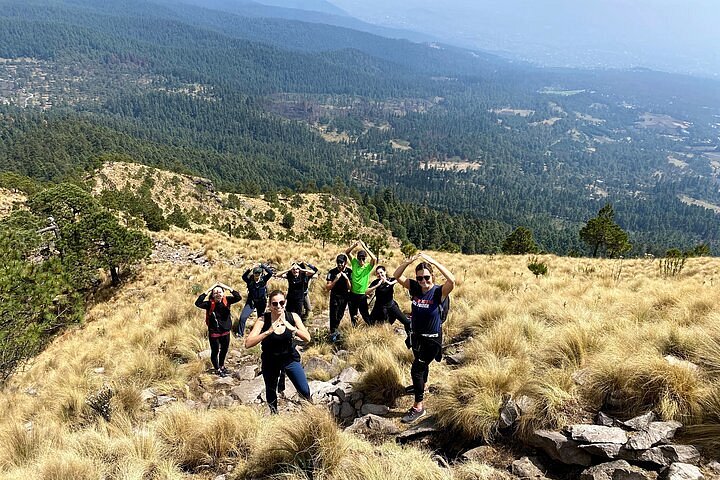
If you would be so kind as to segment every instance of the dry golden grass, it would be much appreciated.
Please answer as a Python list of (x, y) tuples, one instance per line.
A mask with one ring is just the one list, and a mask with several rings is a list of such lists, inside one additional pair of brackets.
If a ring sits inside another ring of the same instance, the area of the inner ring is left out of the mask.
[[(0, 442), (12, 448), (0, 449), (0, 476), (4, 478), (207, 478), (207, 472), (192, 474), (193, 469), (234, 464), (237, 479), (271, 475), (286, 478), (451, 478), (507, 478), (484, 464), (469, 463), (449, 471), (438, 466), (426, 451), (389, 445), (375, 446), (343, 433), (325, 413), (309, 409), (267, 420), (253, 409), (198, 411), (178, 407), (155, 413), (139, 396), (144, 387), (176, 397), (179, 405), (200, 395), (191, 387), (201, 380), (209, 363), (196, 355), (208, 348), (203, 313), (192, 305), (197, 293), (219, 280), (244, 292), (241, 274), (253, 263), (268, 260), (285, 267), (294, 259), (309, 259), (325, 273), (344, 247), (233, 239), (221, 234), (203, 235), (176, 230), (158, 235), (166, 242), (209, 253), (215, 258), (210, 268), (194, 265), (151, 262), (139, 269), (134, 278), (115, 291), (103, 293), (89, 307), (85, 324), (68, 330), (10, 380), (0, 395)], [(598, 409), (613, 395), (624, 417), (650, 409), (697, 427), (687, 429), (710, 446), (720, 423), (720, 326), (720, 300), (716, 293), (720, 260), (691, 258), (679, 278), (662, 278), (656, 262), (644, 260), (609, 261), (541, 256), (551, 270), (546, 277), (536, 278), (526, 269), (527, 257), (433, 255), (458, 276), (450, 317), (444, 326), (445, 342), (464, 350), (468, 362), (458, 367), (432, 362), (428, 384), (437, 388), (426, 395), (426, 408), (460, 439), (492, 438), (499, 406), (506, 394), (530, 396), (535, 406), (522, 418), (521, 433), (538, 427), (558, 428)], [(350, 355), (346, 362), (363, 372), (363, 390), (380, 392), (380, 400), (392, 402), (408, 379), (412, 356), (392, 327), (350, 328), (344, 320), (342, 330)], [(110, 423), (87, 405), (86, 399), (105, 385), (114, 388)], [(326, 325), (328, 298), (322, 276), (310, 289), (315, 315), (313, 327)], [(331, 359), (331, 346), (319, 340), (304, 355)], [(667, 362), (665, 354), (695, 363), (697, 368)], [(398, 288), (395, 296), (403, 309), (409, 310), (407, 295)], [(285, 287), (285, 281), (273, 281), (272, 287)], [(398, 262), (384, 261), (390, 271)], [(281, 467), (271, 468), (276, 457)], [(234, 338), (230, 349), (240, 347)]]
[(27, 199), (25, 195), (17, 192), (14, 192), (4, 188), (0, 188), (0, 219), (4, 218), (10, 214), (13, 209), (20, 207), (25, 203)]

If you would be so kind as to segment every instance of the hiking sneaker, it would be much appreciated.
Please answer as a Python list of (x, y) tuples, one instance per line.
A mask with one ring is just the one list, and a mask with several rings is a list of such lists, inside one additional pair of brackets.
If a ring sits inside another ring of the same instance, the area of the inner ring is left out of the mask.
[(228, 373), (227, 375), (226, 371), (221, 368), (222, 369), (218, 369), (216, 372), (219, 377), (227, 377)]
[(336, 343), (340, 341), (340, 333), (336, 331), (336, 332), (330, 334), (329, 337), (329, 342), (334, 343)]
[(426, 414), (426, 410), (424, 408), (419, 411), (412, 407), (408, 411), (406, 415), (402, 417), (401, 422), (404, 423), (412, 423), (422, 417)]

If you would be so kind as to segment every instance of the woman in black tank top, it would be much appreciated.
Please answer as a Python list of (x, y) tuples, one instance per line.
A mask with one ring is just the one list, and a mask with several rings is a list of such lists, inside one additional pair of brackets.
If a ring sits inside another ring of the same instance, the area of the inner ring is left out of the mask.
[(278, 379), (281, 372), (285, 372), (295, 387), (299, 395), (309, 401), (310, 393), (307, 378), (300, 362), (300, 356), (294, 345), (294, 337), (296, 336), (304, 341), (310, 341), (310, 334), (298, 315), (285, 311), (286, 301), (284, 293), (277, 290), (269, 294), (270, 311), (263, 315), (262, 320), (258, 319), (245, 341), (245, 347), (250, 348), (261, 342), (262, 348), (262, 372), (265, 383), (267, 401), (272, 413), (277, 413), (277, 395)]

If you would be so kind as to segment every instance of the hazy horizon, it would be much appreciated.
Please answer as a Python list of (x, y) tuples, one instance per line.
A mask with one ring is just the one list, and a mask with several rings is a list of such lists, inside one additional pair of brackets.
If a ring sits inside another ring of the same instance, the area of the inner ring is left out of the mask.
[[(720, 78), (720, 53), (717, 48), (720, 38), (716, 28), (720, 21), (720, 4), (706, 0), (693, 0), (682, 2), (678, 0), (589, 0), (583, 3), (567, 0), (547, 0), (543, 2), (528, 0), (510, 0), (501, 3), (484, 0), (446, 0), (441, 3), (435, 0), (326, 0), (330, 4), (361, 20), (379, 25), (422, 32), (456, 45), (480, 49), (548, 66), (621, 68), (626, 67), (640, 67)], [(268, 3), (296, 8), (304, 4), (314, 9), (324, 1), (280, 0), (267, 0)]]

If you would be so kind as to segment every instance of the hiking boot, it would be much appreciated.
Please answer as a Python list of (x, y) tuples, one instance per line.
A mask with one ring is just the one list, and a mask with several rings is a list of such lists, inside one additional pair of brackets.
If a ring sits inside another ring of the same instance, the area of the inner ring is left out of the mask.
[(230, 375), (230, 371), (225, 366), (221, 366), (223, 367), (220, 367), (219, 371), (223, 373), (225, 376)]
[(351, 323), (353, 327), (357, 327), (358, 322), (358, 318), (357, 316), (353, 316), (352, 318), (351, 316)]
[(332, 343), (336, 343), (340, 341), (340, 334), (339, 332), (335, 332), (330, 334), (328, 340)]
[(223, 378), (228, 376), (227, 372), (222, 368), (221, 368), (216, 371), (216, 372), (219, 377), (223, 377)]
[(412, 407), (408, 411), (406, 415), (402, 417), (401, 422), (404, 423), (412, 423), (422, 417), (426, 414), (426, 410), (424, 408), (419, 411)]

